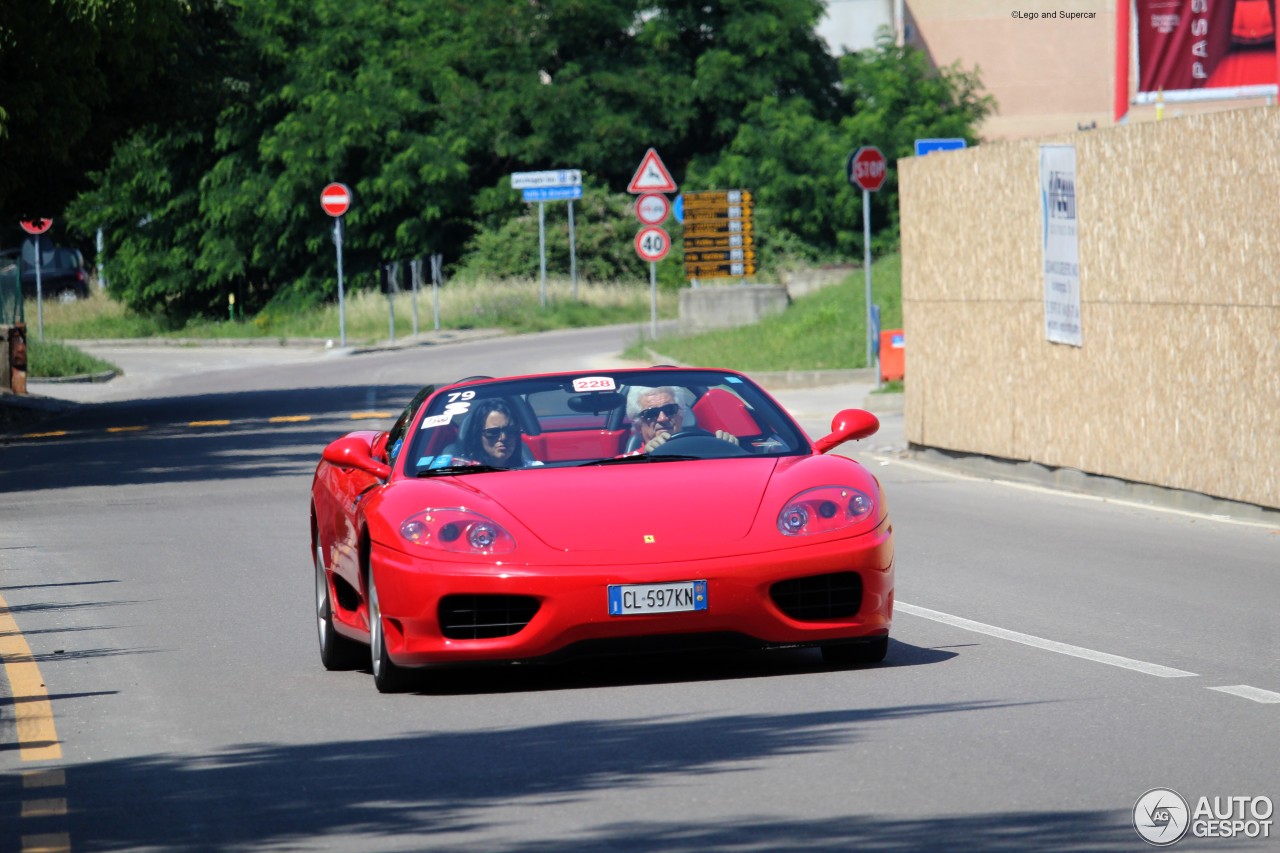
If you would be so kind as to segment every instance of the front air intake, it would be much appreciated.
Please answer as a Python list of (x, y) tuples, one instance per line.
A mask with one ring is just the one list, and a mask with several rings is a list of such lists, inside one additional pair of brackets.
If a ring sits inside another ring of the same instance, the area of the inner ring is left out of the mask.
[(775, 605), (787, 616), (798, 621), (821, 621), (850, 618), (856, 615), (860, 607), (862, 595), (862, 578), (855, 572), (840, 572), (793, 579), (776, 583), (771, 587), (770, 594)]
[(447, 639), (464, 640), (487, 639), (515, 635), (527, 625), (539, 609), (539, 600), (526, 596), (504, 595), (450, 595), (443, 598), (439, 605), (438, 615), (442, 633)]

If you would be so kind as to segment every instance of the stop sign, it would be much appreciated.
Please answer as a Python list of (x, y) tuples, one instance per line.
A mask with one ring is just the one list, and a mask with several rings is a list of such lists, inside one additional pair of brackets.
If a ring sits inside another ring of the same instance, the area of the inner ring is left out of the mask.
[(851, 155), (847, 165), (849, 183), (869, 192), (878, 191), (884, 183), (887, 170), (886, 158), (876, 146), (863, 146)]
[(331, 216), (336, 217), (344, 215), (349, 208), (352, 199), (351, 192), (345, 184), (335, 182), (327, 185), (323, 190), (321, 196), (321, 201), (324, 211)]

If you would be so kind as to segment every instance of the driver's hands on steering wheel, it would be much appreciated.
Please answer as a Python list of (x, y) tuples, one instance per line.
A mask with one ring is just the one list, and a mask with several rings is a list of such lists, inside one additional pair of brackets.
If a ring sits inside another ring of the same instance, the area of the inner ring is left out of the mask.
[(715, 430), (715, 437), (719, 439), (730, 443), (736, 446), (739, 446), (739, 439), (734, 435), (724, 430)]
[[(658, 433), (643, 446), (642, 452), (647, 454), (651, 452), (664, 444), (670, 439), (672, 434), (664, 431)], [(716, 438), (739, 447), (739, 439), (734, 435), (724, 430), (716, 430), (714, 434)]]
[(659, 433), (643, 445), (642, 452), (646, 454), (651, 452), (666, 443), (670, 436), (670, 433), (664, 431)]

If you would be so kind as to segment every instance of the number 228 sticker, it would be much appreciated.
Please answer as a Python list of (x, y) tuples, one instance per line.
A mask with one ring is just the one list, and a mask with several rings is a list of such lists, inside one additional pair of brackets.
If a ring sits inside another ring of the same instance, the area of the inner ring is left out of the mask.
[(574, 392), (595, 391), (609, 391), (616, 390), (616, 384), (613, 378), (605, 376), (597, 377), (582, 377), (573, 380), (572, 388)]

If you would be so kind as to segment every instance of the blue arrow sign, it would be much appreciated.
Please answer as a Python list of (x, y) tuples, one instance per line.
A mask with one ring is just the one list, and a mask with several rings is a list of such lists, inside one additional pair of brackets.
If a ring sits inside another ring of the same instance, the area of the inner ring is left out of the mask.
[(958, 150), (966, 148), (966, 141), (962, 138), (939, 138), (935, 139), (915, 139), (915, 156), (923, 156), (934, 151)]
[(578, 199), (582, 198), (582, 186), (559, 186), (532, 188), (522, 190), (522, 197), (524, 202), (537, 202)]

